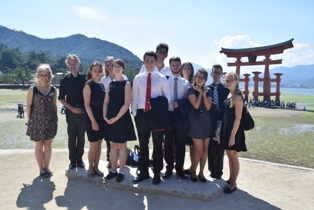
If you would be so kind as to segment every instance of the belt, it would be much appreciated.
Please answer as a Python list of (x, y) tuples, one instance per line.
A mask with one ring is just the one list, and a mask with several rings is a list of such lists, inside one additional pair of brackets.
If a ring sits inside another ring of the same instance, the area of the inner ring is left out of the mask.
[(139, 109), (136, 111), (148, 112), (152, 111), (150, 110), (146, 111), (146, 109)]
[(102, 106), (103, 104), (103, 100), (101, 101), (92, 101), (91, 100), (90, 105), (95, 106)]

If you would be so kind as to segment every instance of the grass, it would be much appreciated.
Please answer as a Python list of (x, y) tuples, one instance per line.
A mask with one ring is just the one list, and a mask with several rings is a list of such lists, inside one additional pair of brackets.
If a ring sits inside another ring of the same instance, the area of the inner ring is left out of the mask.
[(314, 112), (300, 112), (300, 114), (292, 117), (293, 118), (281, 117), (272, 118), (266, 117), (253, 117), (257, 126), (253, 131), (246, 132), (246, 143), (248, 148), (248, 152), (242, 153), (238, 156), (254, 159), (299, 166), (314, 168), (314, 153), (312, 152), (314, 149)]
[[(256, 125), (255, 129), (246, 133), (246, 141), (248, 152), (239, 153), (239, 156), (242, 157), (273, 162), (307, 167), (314, 168), (314, 136), (314, 112), (299, 112), (291, 117), (284, 116), (274, 117), (258, 116), (254, 117)], [(34, 144), (25, 134), (26, 132), (25, 119), (16, 118), (17, 111), (13, 113), (0, 113), (0, 125), (2, 130), (0, 140), (0, 149), (34, 149)], [(12, 107), (17, 110), (16, 104), (21, 101), (26, 101), (26, 90), (8, 90), (0, 89), (0, 110), (13, 108), (4, 108), (7, 107)], [(59, 114), (58, 134), (53, 141), (53, 148), (67, 148), (67, 127), (64, 115)], [(282, 97), (285, 101), (296, 101), (304, 103), (313, 103), (313, 96), (308, 96), (288, 94), (283, 94)], [(138, 141), (128, 142), (128, 147), (133, 149), (135, 144), (138, 144)], [(86, 137), (86, 142), (85, 147), (88, 148), (89, 144)], [(153, 148), (151, 140), (149, 147)], [(106, 144), (103, 142), (103, 148), (106, 148)], [(1, 117), (6, 115), (10, 115), (10, 117)]]

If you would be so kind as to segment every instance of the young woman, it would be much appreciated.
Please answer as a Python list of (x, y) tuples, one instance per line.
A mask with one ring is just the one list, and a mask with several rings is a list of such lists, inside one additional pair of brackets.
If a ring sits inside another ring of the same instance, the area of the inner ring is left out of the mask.
[(180, 76), (187, 80), (191, 85), (193, 83), (194, 71), (193, 65), (189, 62), (186, 62), (182, 64), (180, 72)]
[(88, 156), (89, 165), (88, 176), (92, 179), (95, 175), (103, 177), (104, 174), (100, 171), (98, 167), (101, 154), (101, 148), (102, 140), (104, 137), (105, 122), (103, 118), (103, 103), (105, 96), (105, 89), (103, 85), (99, 81), (102, 75), (102, 66), (99, 62), (95, 61), (91, 65), (87, 73), (86, 78), (87, 81), (83, 90), (84, 103), (86, 111), (85, 121), (86, 123), (86, 131), (90, 145)]
[(192, 138), (195, 149), (195, 153), (192, 158), (192, 169), (190, 177), (191, 181), (197, 182), (196, 173), (196, 169), (199, 162), (200, 164), (200, 169), (198, 177), (201, 182), (206, 182), (203, 172), (207, 158), (208, 152), (208, 146), (211, 134), (210, 127), (211, 122), (209, 110), (210, 110), (212, 102), (212, 94), (211, 89), (204, 87), (207, 80), (208, 74), (205, 69), (201, 68), (196, 73), (193, 85), (187, 90), (187, 95), (188, 99), (192, 105), (191, 111), (189, 112), (190, 126), (189, 136)]
[[(100, 80), (100, 82), (105, 86), (103, 87), (107, 88), (109, 83), (115, 78), (115, 74), (112, 67), (112, 64), (114, 60), (114, 57), (110, 56), (107, 56), (105, 60), (104, 59), (104, 64), (105, 76), (103, 76)], [(106, 141), (107, 149), (107, 159), (108, 163), (107, 168), (111, 168), (110, 155), (110, 143), (107, 139)], [(126, 80), (128, 80), (128, 78), (124, 75), (122, 73), (123, 78)]]
[[(129, 108), (131, 101), (131, 87), (130, 83), (124, 79), (122, 74), (125, 68), (125, 63), (121, 59), (113, 60), (112, 66), (115, 76), (114, 80), (109, 83), (108, 87), (106, 87), (106, 95), (103, 107), (103, 116), (108, 125), (107, 124), (105, 135), (106, 140), (110, 140), (110, 152), (111, 170), (105, 179), (111, 179), (115, 177), (117, 182), (122, 182), (124, 178), (124, 168), (127, 158), (127, 152), (126, 141), (132, 140), (136, 140), (135, 132), (130, 113)], [(117, 173), (117, 166), (118, 158), (120, 164), (119, 173)]]
[(225, 85), (230, 91), (230, 92), (227, 98), (224, 102), (224, 106), (225, 110), (224, 115), (222, 122), (220, 140), (221, 148), (226, 150), (229, 161), (230, 178), (226, 182), (230, 185), (224, 191), (225, 193), (230, 194), (236, 190), (236, 182), (240, 167), (238, 159), (238, 151), (247, 151), (245, 143), (245, 136), (244, 131), (243, 124), (241, 120), (243, 107), (243, 101), (242, 93), (239, 88), (239, 78), (234, 72), (230, 72), (225, 75), (224, 80)]
[[(193, 83), (194, 71), (193, 65), (189, 62), (186, 62), (182, 64), (180, 72), (180, 76), (187, 80), (191, 85)], [(191, 164), (192, 162), (192, 160), (195, 153), (195, 149), (194, 147), (192, 138), (188, 137), (187, 136), (186, 142), (189, 146), (190, 151), (189, 149)], [(184, 173), (190, 175), (192, 170), (191, 171), (192, 166), (191, 165), (188, 169), (184, 170)]]
[(28, 122), (25, 124), (28, 126), (26, 135), (30, 136), (31, 140), (35, 141), (35, 155), (36, 159), (40, 172), (40, 177), (45, 177), (52, 176), (53, 173), (49, 170), (50, 158), (51, 160), (52, 147), (51, 149), (52, 140), (57, 133), (57, 122), (58, 122), (56, 101), (57, 91), (55, 87), (51, 86), (52, 74), (51, 67), (47, 64), (40, 64), (37, 69), (35, 85), (31, 87), (28, 91), (27, 98), (27, 116)]

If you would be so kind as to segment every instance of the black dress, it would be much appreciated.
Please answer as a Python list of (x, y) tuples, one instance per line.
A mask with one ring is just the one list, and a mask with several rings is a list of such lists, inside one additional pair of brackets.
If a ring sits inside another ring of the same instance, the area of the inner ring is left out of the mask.
[[(115, 143), (125, 143), (123, 142), (129, 141), (136, 140), (136, 136), (135, 134), (134, 127), (129, 110), (127, 110), (125, 114), (117, 121), (113, 124), (107, 124), (106, 129), (105, 135), (105, 139), (111, 141)], [(116, 117), (124, 103), (125, 99), (125, 86), (127, 82), (127, 81), (123, 80), (125, 81), (111, 81), (109, 87), (109, 98), (110, 98), (107, 109), (107, 118), (110, 119)]]
[(233, 124), (235, 119), (235, 106), (234, 106), (230, 108), (230, 102), (231, 98), (227, 98), (224, 102), (224, 114), (221, 127), (220, 143), (222, 149), (231, 150), (235, 150), (238, 152), (243, 151), (247, 151), (246, 145), (245, 142), (245, 136), (243, 124), (242, 119), (240, 122), (235, 138), (235, 144), (231, 147), (229, 147), (229, 139), (233, 128)]
[[(192, 138), (198, 139), (202, 139), (210, 138), (211, 134), (211, 123), (210, 112), (206, 110), (206, 109), (203, 98), (202, 97), (201, 103), (198, 109), (196, 109), (192, 106), (190, 111), (188, 115), (190, 122), (190, 130), (188, 136)], [(190, 86), (187, 90), (187, 97), (192, 94), (193, 94), (197, 97), (198, 97), (200, 93), (192, 87)], [(208, 88), (208, 90), (206, 94), (207, 97), (212, 97), (212, 93), (211, 89)]]
[(86, 134), (87, 132), (88, 140), (91, 142), (95, 142), (99, 140), (104, 138), (105, 126), (106, 123), (103, 117), (103, 103), (105, 95), (105, 89), (102, 83), (96, 83), (90, 80), (86, 83), (90, 86), (91, 91), (90, 100), (90, 106), (94, 117), (97, 123), (98, 123), (99, 129), (98, 131), (93, 130), (91, 121), (86, 111), (85, 114), (86, 114), (85, 118)]

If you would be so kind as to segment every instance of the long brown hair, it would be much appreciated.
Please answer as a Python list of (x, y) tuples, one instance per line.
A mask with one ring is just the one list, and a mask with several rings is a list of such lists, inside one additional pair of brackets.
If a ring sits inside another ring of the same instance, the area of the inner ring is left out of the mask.
[(189, 75), (189, 79), (188, 80), (191, 85), (193, 83), (194, 71), (193, 65), (189, 62), (186, 62), (182, 64), (180, 71), (180, 76), (183, 77), (183, 72), (182, 72), (185, 65), (190, 65), (191, 70), (191, 74)]
[(100, 71), (102, 71), (102, 64), (100, 62), (96, 61), (94, 61), (90, 66), (86, 74), (86, 80), (90, 80), (92, 77), (91, 73), (89, 72), (91, 71), (93, 67), (98, 66), (100, 67)]

